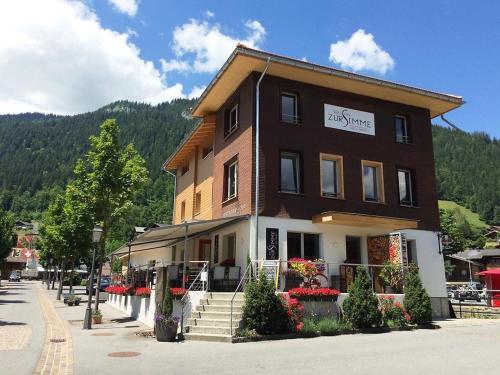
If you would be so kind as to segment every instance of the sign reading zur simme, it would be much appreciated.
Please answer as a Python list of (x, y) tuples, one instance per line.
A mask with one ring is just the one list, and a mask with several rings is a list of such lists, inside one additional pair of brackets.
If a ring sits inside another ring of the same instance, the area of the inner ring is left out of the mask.
[(326, 127), (369, 135), (375, 136), (375, 127), (374, 114), (372, 113), (342, 107), (328, 104), (324, 104), (325, 126)]

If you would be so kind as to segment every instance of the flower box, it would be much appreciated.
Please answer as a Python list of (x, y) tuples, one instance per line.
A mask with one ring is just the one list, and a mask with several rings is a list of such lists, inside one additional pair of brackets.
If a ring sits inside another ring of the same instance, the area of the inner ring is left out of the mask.
[(288, 291), (290, 297), (299, 299), (300, 300), (330, 301), (336, 301), (339, 296), (341, 292), (335, 289), (323, 288), (309, 289), (311, 288), (293, 288)]

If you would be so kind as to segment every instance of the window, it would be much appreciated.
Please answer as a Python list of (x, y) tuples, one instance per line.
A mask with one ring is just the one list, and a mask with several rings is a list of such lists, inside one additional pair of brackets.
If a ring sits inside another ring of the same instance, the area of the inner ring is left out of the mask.
[(185, 175), (189, 170), (189, 164), (184, 165), (181, 169), (181, 176)]
[(229, 113), (227, 117), (227, 124), (225, 127), (225, 134), (226, 136), (230, 134), (235, 131), (238, 126), (239, 116), (239, 107), (237, 103), (229, 112)]
[(197, 192), (195, 196), (195, 203), (194, 210), (194, 214), (197, 215), (200, 213), (201, 209), (201, 192)]
[(363, 185), (363, 198), (365, 201), (382, 203), (384, 202), (383, 179), (383, 170), (382, 163), (367, 161), (362, 161)]
[(211, 144), (211, 146), (204, 148), (203, 147), (202, 154), (202, 159), (205, 159), (209, 154), (213, 152), (213, 147)]
[(281, 175), (280, 184), (280, 191), (290, 193), (300, 193), (300, 182), (301, 178), (300, 171), (300, 154), (295, 152), (282, 151), (280, 159), (280, 171)]
[(294, 123), (294, 124), (299, 123), (298, 110), (298, 97), (296, 94), (285, 92), (281, 93), (281, 119), (283, 122)]
[(233, 233), (223, 237), (223, 260), (230, 259), (235, 259), (236, 245), (236, 235), (237, 234)]
[(340, 156), (324, 154), (320, 154), (321, 162), (321, 195), (325, 197), (338, 198), (343, 198), (343, 186), (342, 178), (343, 174), (342, 167), (342, 157)]
[(315, 260), (320, 258), (319, 253), (319, 235), (317, 234), (304, 233), (292, 232), (287, 232), (287, 253), (288, 259), (295, 258), (303, 258), (309, 260)]
[(415, 192), (414, 183), (413, 171), (408, 169), (398, 169), (397, 173), (398, 173), (399, 197), (400, 204), (410, 206), (416, 206)]
[(174, 246), (176, 245), (172, 246), (171, 250), (172, 252), (172, 263), (175, 263), (176, 261), (176, 246)]
[(184, 221), (185, 219), (186, 203), (187, 202), (183, 201), (181, 203), (181, 213), (180, 218), (181, 216), (181, 221)]
[(398, 115), (394, 117), (394, 121), (395, 133), (396, 142), (408, 144), (413, 142), (412, 141), (411, 136), (410, 136), (406, 117)]
[(237, 196), (238, 184), (238, 164), (236, 160), (225, 165), (225, 185), (224, 189), (225, 193), (225, 200), (229, 200)]

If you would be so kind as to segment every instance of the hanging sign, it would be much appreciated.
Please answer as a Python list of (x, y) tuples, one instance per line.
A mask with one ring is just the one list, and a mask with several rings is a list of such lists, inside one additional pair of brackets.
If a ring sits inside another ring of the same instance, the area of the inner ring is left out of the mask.
[(374, 136), (375, 134), (375, 127), (374, 114), (370, 113), (328, 104), (324, 104), (325, 126), (326, 127), (369, 135)]

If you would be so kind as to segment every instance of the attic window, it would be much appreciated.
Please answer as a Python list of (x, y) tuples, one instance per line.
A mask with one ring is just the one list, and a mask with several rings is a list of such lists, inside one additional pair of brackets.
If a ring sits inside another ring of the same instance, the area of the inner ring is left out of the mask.
[(229, 112), (227, 118), (227, 123), (225, 127), (225, 134), (226, 136), (232, 133), (236, 130), (238, 126), (239, 116), (239, 107), (237, 103)]

